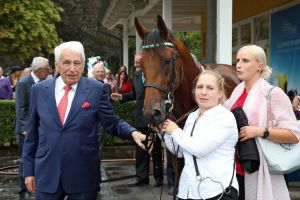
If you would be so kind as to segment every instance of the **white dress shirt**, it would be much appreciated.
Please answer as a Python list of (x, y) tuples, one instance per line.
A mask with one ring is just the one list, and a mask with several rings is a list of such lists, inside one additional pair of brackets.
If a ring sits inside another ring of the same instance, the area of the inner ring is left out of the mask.
[[(191, 138), (191, 131), (194, 123), (199, 114), (200, 110), (199, 109), (190, 114), (188, 117), (183, 130), (178, 128), (172, 132), (171, 136), (166, 134), (165, 135), (165, 140), (167, 148), (174, 154), (174, 145), (176, 150), (179, 144), (178, 156), (180, 157), (184, 156), (185, 164), (180, 177), (178, 197), (184, 199), (204, 199), (213, 197), (221, 193), (230, 183), (232, 175), (233, 177), (232, 186), (238, 190), (238, 185), (235, 174), (233, 176), (233, 173), (235, 146), (238, 140), (238, 132), (235, 118), (231, 112), (221, 105), (218, 105), (204, 112), (202, 116), (198, 120)], [(193, 155), (196, 156), (197, 163), (202, 181), (197, 180), (193, 158)]]
[(39, 82), (41, 80), (33, 73), (35, 72), (31, 71), (31, 75), (35, 83), (35, 84)]
[[(56, 80), (55, 87), (55, 93), (56, 105), (58, 106), (59, 103), (63, 96), (65, 92), (64, 88), (66, 85), (63, 81), (60, 75)], [(68, 92), (68, 103), (66, 112), (64, 122), (65, 122), (69, 113), (71, 106), (77, 87), (78, 84), (77, 83), (73, 85), (71, 85), (72, 89)]]

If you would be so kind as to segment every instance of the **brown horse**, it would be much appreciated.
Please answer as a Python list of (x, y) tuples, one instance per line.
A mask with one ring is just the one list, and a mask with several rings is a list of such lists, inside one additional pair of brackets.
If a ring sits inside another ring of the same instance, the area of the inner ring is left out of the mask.
[[(197, 65), (194, 61), (189, 51), (184, 44), (171, 33), (166, 26), (164, 21), (161, 16), (157, 15), (157, 29), (153, 29), (149, 32), (135, 17), (135, 26), (138, 33), (142, 40), (143, 40), (141, 48), (142, 62), (142, 68), (145, 78), (145, 96), (143, 114), (153, 125), (158, 125), (167, 118), (171, 114), (173, 119), (177, 119), (177, 123), (181, 122), (180, 125), (183, 125), (188, 114), (196, 108), (196, 104), (193, 99), (191, 91), (193, 82), (196, 76), (202, 71), (203, 67), (199, 67)], [(217, 71), (225, 78), (226, 86), (226, 95), (228, 98), (239, 81), (236, 75), (235, 68), (231, 66), (222, 64), (212, 64), (210, 65), (204, 66), (204, 68), (209, 67)]]
[[(225, 78), (226, 86), (226, 96), (229, 97), (234, 88), (239, 82), (234, 67), (228, 65), (218, 64), (213, 64), (206, 66), (199, 67), (194, 61), (189, 51), (184, 44), (171, 33), (166, 26), (164, 21), (161, 16), (157, 15), (157, 29), (149, 31), (135, 18), (135, 26), (138, 33), (142, 40), (141, 53), (142, 68), (145, 78), (145, 94), (143, 114), (154, 126), (158, 125), (168, 117), (174, 120), (182, 127), (189, 113), (196, 109), (196, 104), (193, 99), (191, 91), (193, 86), (192, 85), (195, 78), (205, 68), (209, 67), (217, 71)], [(183, 165), (183, 159), (178, 160), (173, 157), (173, 163), (176, 179), (176, 187), (178, 184), (180, 175)]]

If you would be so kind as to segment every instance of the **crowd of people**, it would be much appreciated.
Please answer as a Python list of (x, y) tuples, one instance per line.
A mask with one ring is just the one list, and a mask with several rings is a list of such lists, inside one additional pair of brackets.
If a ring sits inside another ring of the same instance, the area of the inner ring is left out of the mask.
[[(136, 143), (136, 180), (127, 186), (137, 187), (149, 184), (149, 173), (151, 156), (153, 164), (154, 187), (161, 187), (163, 183), (163, 166), (162, 157), (164, 153), (161, 138), (157, 134), (152, 138), (153, 146), (149, 152), (143, 143), (153, 130), (149, 128), (149, 122), (143, 115), (143, 105), (145, 92), (144, 85), (145, 81), (141, 64), (142, 54), (136, 54), (134, 58), (135, 71), (131, 79), (126, 66), (121, 66), (116, 75), (101, 62), (94, 63), (92, 77), (83, 77), (85, 62), (84, 46), (80, 42), (72, 41), (60, 44), (54, 49), (55, 59), (55, 74), (51, 72), (48, 59), (43, 57), (34, 57), (30, 68), (24, 68), (17, 81), (12, 82), (9, 78), (4, 76), (3, 70), (0, 66), (0, 99), (16, 99), (16, 116), (15, 131), (20, 154), (19, 185), (20, 198), (25, 199), (34, 193), (37, 200), (58, 199), (78, 199), (95, 200), (100, 189), (101, 176), (100, 169), (101, 154), (106, 133), (113, 134)], [(298, 143), (300, 136), (299, 114), (300, 110), (300, 96), (295, 96), (292, 102), (280, 88), (276, 87), (272, 92), (272, 111), (277, 127), (267, 127), (267, 110), (263, 100), (271, 85), (267, 82), (272, 70), (267, 64), (265, 51), (257, 45), (247, 45), (238, 50), (236, 60), (236, 72), (241, 83), (235, 88), (229, 99), (225, 98), (223, 77), (214, 70), (206, 70), (197, 76), (191, 89), (191, 94), (199, 108), (189, 115), (182, 129), (174, 122), (167, 118), (159, 127), (165, 134), (164, 139), (169, 157), (171, 153), (179, 157), (184, 157), (185, 163), (179, 182), (178, 191), (175, 190), (174, 172), (169, 158), (167, 168), (168, 193), (172, 195), (177, 194), (179, 199), (239, 200), (290, 199), (288, 189), (283, 175), (275, 175), (269, 172), (266, 160), (260, 146), (257, 145), (260, 161), (259, 169), (251, 174), (245, 171), (236, 153), (236, 142), (262, 138), (277, 143)], [(122, 103), (136, 100), (134, 128), (114, 113), (111, 102), (116, 101)], [(243, 108), (250, 125), (238, 128), (234, 116), (230, 111), (238, 107)]]

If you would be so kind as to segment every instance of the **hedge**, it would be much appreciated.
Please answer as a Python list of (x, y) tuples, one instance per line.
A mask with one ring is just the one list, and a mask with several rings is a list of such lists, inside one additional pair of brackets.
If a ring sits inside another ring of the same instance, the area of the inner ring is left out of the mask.
[[(125, 120), (133, 126), (134, 126), (134, 122), (135, 106), (135, 101), (130, 101), (132, 102), (127, 102), (122, 104), (118, 103), (113, 103), (113, 106), (115, 109), (116, 114), (120, 116), (121, 118)], [(112, 145), (119, 144), (117, 145), (127, 144), (130, 142), (122, 140), (118, 137), (112, 136), (113, 135), (106, 134), (105, 137), (105, 142), (104, 140), (105, 145)]]
[(4, 143), (13, 142), (15, 139), (14, 125), (15, 119), (15, 100), (0, 100), (0, 145), (1, 147)]
[[(1, 146), (5, 143), (13, 143), (15, 140), (14, 122), (15, 120), (15, 100), (0, 100), (0, 146)], [(133, 100), (132, 102), (122, 103), (124, 104), (117, 103), (113, 103), (116, 112), (119, 116), (133, 125), (134, 119), (134, 115), (135, 103)], [(127, 143), (123, 141), (107, 134), (105, 138), (105, 141), (106, 145), (112, 145), (118, 143)]]

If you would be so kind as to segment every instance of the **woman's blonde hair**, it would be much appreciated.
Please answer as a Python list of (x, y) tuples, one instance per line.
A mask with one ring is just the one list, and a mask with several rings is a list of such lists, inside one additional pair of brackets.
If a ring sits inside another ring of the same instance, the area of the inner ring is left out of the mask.
[(242, 50), (248, 50), (248, 51), (254, 58), (258, 62), (263, 64), (264, 65), (260, 73), (260, 77), (261, 77), (266, 80), (268, 80), (272, 72), (272, 70), (267, 64), (266, 54), (264, 50), (260, 46), (254, 45), (247, 45), (239, 49), (237, 53), (238, 53)]
[(222, 95), (222, 96), (219, 102), (220, 104), (224, 104), (225, 100), (226, 102), (225, 89), (225, 80), (217, 71), (213, 70), (204, 70), (194, 79), (193, 84), (192, 93), (194, 101), (196, 101), (195, 98), (195, 91), (197, 82), (201, 76), (206, 75), (210, 75), (216, 78), (217, 84), (218, 89), (221, 91)]

